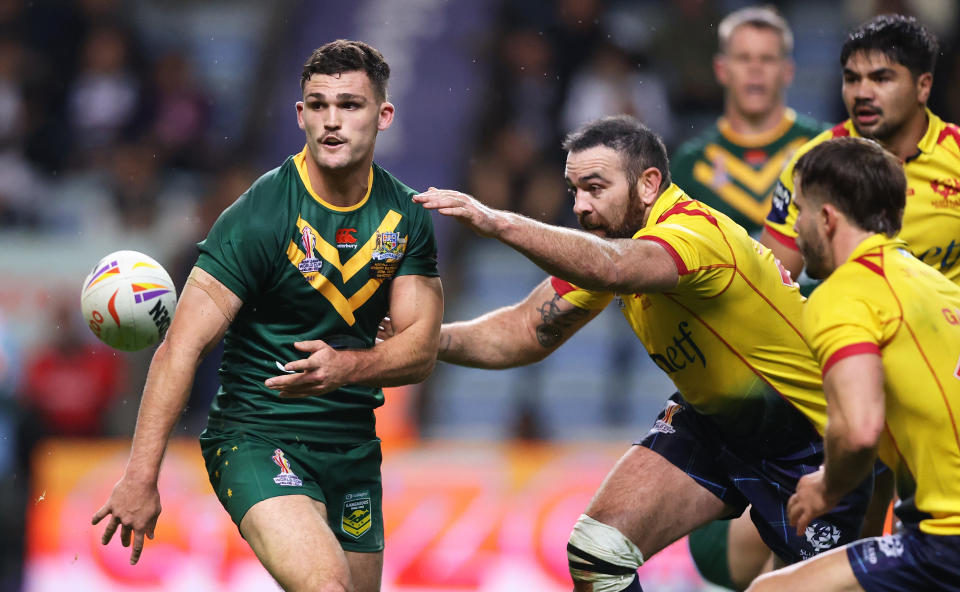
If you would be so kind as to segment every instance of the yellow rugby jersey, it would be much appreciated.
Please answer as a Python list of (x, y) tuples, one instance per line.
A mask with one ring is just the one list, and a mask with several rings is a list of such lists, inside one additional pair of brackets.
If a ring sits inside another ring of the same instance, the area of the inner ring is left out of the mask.
[[(918, 153), (904, 162), (904, 170), (908, 185), (906, 203), (900, 237), (907, 242), (912, 253), (918, 258), (943, 273), (954, 282), (960, 283), (960, 169), (960, 131), (956, 125), (945, 122), (927, 109), (928, 129), (918, 144)], [(794, 188), (793, 172), (797, 159), (818, 144), (832, 138), (850, 136), (859, 137), (850, 119), (822, 133), (800, 148), (780, 176), (765, 225), (775, 239), (797, 251), (795, 224), (797, 213), (792, 199)]]
[[(687, 196), (674, 184), (656, 200), (645, 226), (632, 238), (657, 242), (673, 257), (680, 275), (678, 286), (670, 292), (620, 295), (622, 312), (656, 364), (669, 375), (686, 400), (704, 415), (714, 416), (729, 435), (744, 437), (751, 429), (756, 433), (784, 432), (790, 428), (782, 420), (799, 409), (822, 434), (826, 418), (819, 369), (794, 320), (800, 318), (803, 300), (798, 288), (768, 250), (725, 215)], [(586, 291), (554, 277), (553, 286), (564, 299), (578, 307), (588, 309), (603, 308), (614, 296), (610, 294)]]
[(904, 242), (877, 234), (861, 243), (841, 266), (816, 289), (804, 309), (803, 330), (825, 373), (834, 363), (848, 356), (872, 352), (882, 356), (886, 389), (886, 423), (879, 447), (880, 458), (895, 472), (900, 503), (896, 513), (906, 523), (917, 524), (924, 533), (960, 536), (960, 438), (958, 432), (960, 409), (960, 288), (910, 255)]

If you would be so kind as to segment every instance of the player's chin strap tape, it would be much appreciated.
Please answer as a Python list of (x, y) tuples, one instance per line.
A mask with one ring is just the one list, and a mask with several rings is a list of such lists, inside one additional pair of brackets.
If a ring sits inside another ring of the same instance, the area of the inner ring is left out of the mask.
[(616, 528), (602, 523), (582, 514), (573, 528), (567, 547), (570, 574), (575, 581), (592, 582), (594, 592), (620, 592), (625, 590), (640, 589), (630, 587), (636, 580), (636, 571), (643, 562), (643, 556), (639, 549)]

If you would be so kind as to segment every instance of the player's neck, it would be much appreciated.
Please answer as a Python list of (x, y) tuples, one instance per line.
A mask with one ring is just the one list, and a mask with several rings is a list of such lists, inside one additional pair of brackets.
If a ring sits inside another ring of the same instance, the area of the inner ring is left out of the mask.
[(787, 107), (783, 104), (777, 106), (766, 113), (756, 114), (747, 114), (735, 107), (729, 100), (725, 109), (724, 116), (731, 130), (740, 135), (756, 135), (768, 132), (776, 127), (783, 120)]
[(325, 201), (337, 207), (348, 207), (358, 204), (364, 197), (368, 190), (369, 171), (372, 164), (372, 157), (354, 165), (338, 169), (326, 169), (319, 167), (308, 153), (306, 160), (306, 167), (312, 190)]
[(918, 144), (926, 133), (929, 125), (926, 109), (921, 109), (902, 125), (891, 137), (881, 140), (880, 143), (889, 151), (904, 161), (915, 156), (919, 152)]
[(830, 245), (835, 266), (841, 265), (845, 262), (861, 243), (875, 234), (874, 232), (862, 229), (845, 221), (838, 224), (838, 228), (830, 241)]

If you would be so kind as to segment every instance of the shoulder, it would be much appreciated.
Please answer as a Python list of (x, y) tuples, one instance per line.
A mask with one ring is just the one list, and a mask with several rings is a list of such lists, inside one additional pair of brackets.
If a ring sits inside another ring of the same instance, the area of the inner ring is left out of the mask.
[(717, 140), (719, 133), (715, 124), (698, 135), (683, 142), (676, 151), (674, 161), (688, 161), (694, 159), (702, 153), (706, 145)]
[(382, 167), (374, 163), (373, 166), (373, 178), (374, 188), (382, 195), (386, 197), (394, 197), (400, 200), (407, 200), (418, 192), (402, 182)]
[(241, 225), (248, 228), (256, 228), (275, 227), (274, 222), (279, 216), (283, 216), (289, 209), (290, 196), (296, 193), (295, 188), (291, 188), (291, 184), (296, 182), (296, 171), (292, 164), (292, 160), (288, 159), (284, 164), (263, 174), (221, 214), (221, 218), (229, 220), (232, 225)]
[(798, 134), (814, 137), (825, 131), (829, 126), (825, 123), (806, 115), (798, 114), (797, 113), (793, 128), (793, 131)]

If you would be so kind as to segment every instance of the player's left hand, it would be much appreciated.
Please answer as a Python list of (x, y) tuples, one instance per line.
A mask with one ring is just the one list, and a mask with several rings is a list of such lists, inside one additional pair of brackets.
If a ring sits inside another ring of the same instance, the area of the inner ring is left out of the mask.
[(795, 494), (790, 497), (787, 506), (787, 516), (790, 524), (795, 526), (798, 536), (803, 536), (806, 528), (813, 519), (826, 513), (836, 506), (839, 500), (829, 496), (826, 487), (824, 470), (822, 466), (818, 471), (803, 476), (798, 482)]
[(265, 381), (265, 386), (279, 392), (279, 397), (303, 397), (323, 394), (337, 389), (345, 384), (349, 366), (344, 359), (344, 352), (337, 351), (321, 340), (295, 342), (296, 349), (311, 354), (306, 358), (290, 362), (284, 365), (284, 369), (290, 373), (270, 378)]
[(503, 216), (502, 212), (488, 207), (469, 195), (452, 190), (447, 190), (430, 187), (428, 191), (414, 196), (413, 201), (422, 205), (429, 210), (435, 210), (441, 214), (452, 217), (469, 227), (482, 236), (492, 236), (496, 234), (498, 224)]

